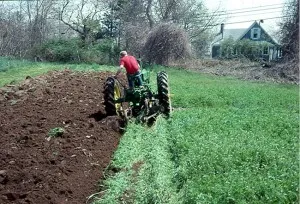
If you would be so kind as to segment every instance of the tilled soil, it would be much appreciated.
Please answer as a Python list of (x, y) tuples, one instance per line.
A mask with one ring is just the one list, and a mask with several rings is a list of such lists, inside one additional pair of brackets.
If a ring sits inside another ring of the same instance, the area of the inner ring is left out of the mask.
[[(101, 72), (82, 73), (66, 70), (52, 72), (36, 78), (28, 78), (18, 85), (13, 85), (0, 88), (0, 204), (13, 203), (55, 204), (70, 203), (75, 204), (88, 202), (87, 197), (99, 190), (97, 183), (103, 176), (103, 172), (109, 163), (112, 155), (118, 144), (120, 137), (120, 119), (116, 117), (106, 117), (102, 102), (103, 98), (103, 85), (107, 77), (113, 74), (108, 72)], [(65, 131), (61, 136), (49, 137), (49, 130), (60, 127)]]

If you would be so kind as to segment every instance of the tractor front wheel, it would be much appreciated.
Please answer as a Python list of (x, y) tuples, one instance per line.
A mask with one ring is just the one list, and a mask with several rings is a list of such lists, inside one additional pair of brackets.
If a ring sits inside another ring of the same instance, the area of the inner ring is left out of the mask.
[(161, 111), (165, 116), (169, 117), (171, 112), (171, 103), (169, 95), (170, 95), (169, 90), (168, 80), (168, 76), (166, 72), (162, 71), (157, 74), (157, 79), (158, 97), (161, 109)]

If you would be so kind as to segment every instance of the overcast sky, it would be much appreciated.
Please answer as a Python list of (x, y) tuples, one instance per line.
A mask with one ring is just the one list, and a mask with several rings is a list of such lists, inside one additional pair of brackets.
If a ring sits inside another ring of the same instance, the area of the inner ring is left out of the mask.
[[(283, 4), (287, 1), (283, 0), (220, 0), (204, 0), (207, 7), (212, 11), (218, 10), (219, 11), (227, 11), (228, 17), (225, 22), (225, 28), (243, 28), (248, 27), (256, 20), (264, 19), (264, 23), (260, 24), (271, 34), (275, 32), (279, 29), (278, 24), (281, 18), (271, 19), (266, 18), (273, 18), (282, 16), (282, 10)], [(239, 22), (242, 21), (249, 21), (251, 22), (240, 23), (236, 23), (233, 22)], [(234, 24), (228, 24), (230, 23), (234, 23)]]
[[(255, 20), (259, 21), (260, 19), (264, 19), (264, 23), (261, 24), (264, 29), (271, 35), (274, 37), (274, 35), (279, 29), (278, 22), (280, 22), (280, 18), (276, 18), (283, 15), (282, 10), (284, 3), (288, 0), (203, 0), (206, 6), (212, 12), (216, 11), (218, 15), (223, 11), (227, 11), (227, 15), (223, 15), (226, 13), (221, 13), (224, 18), (226, 17), (226, 19), (223, 23), (225, 24), (225, 29), (236, 28), (246, 28), (250, 26)], [(15, 2), (17, 1), (7, 1), (1, 2), (3, 0), (0, 0), (0, 4), (1, 3)], [(248, 21), (250, 22), (239, 23), (235, 23), (243, 21)], [(274, 19), (268, 19), (272, 17)]]

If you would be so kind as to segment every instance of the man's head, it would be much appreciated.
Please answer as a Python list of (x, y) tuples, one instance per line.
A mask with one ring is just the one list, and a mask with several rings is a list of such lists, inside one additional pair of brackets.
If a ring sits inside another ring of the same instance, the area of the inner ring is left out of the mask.
[(120, 54), (121, 57), (123, 57), (127, 55), (127, 52), (125, 51), (121, 51)]

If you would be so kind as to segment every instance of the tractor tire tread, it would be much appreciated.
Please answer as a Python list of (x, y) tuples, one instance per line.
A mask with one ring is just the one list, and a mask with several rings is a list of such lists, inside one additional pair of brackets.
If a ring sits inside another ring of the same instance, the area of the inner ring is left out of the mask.
[(106, 114), (109, 116), (115, 115), (117, 114), (116, 111), (114, 99), (114, 81), (110, 78), (108, 78), (105, 83), (104, 88), (104, 92), (103, 90), (104, 96), (104, 103)]
[(157, 87), (158, 92), (158, 96), (159, 102), (163, 108), (162, 112), (163, 112), (164, 115), (168, 117), (170, 116), (171, 108), (171, 104), (169, 96), (168, 76), (166, 73), (167, 72), (162, 71), (157, 74), (157, 83), (158, 89)]

